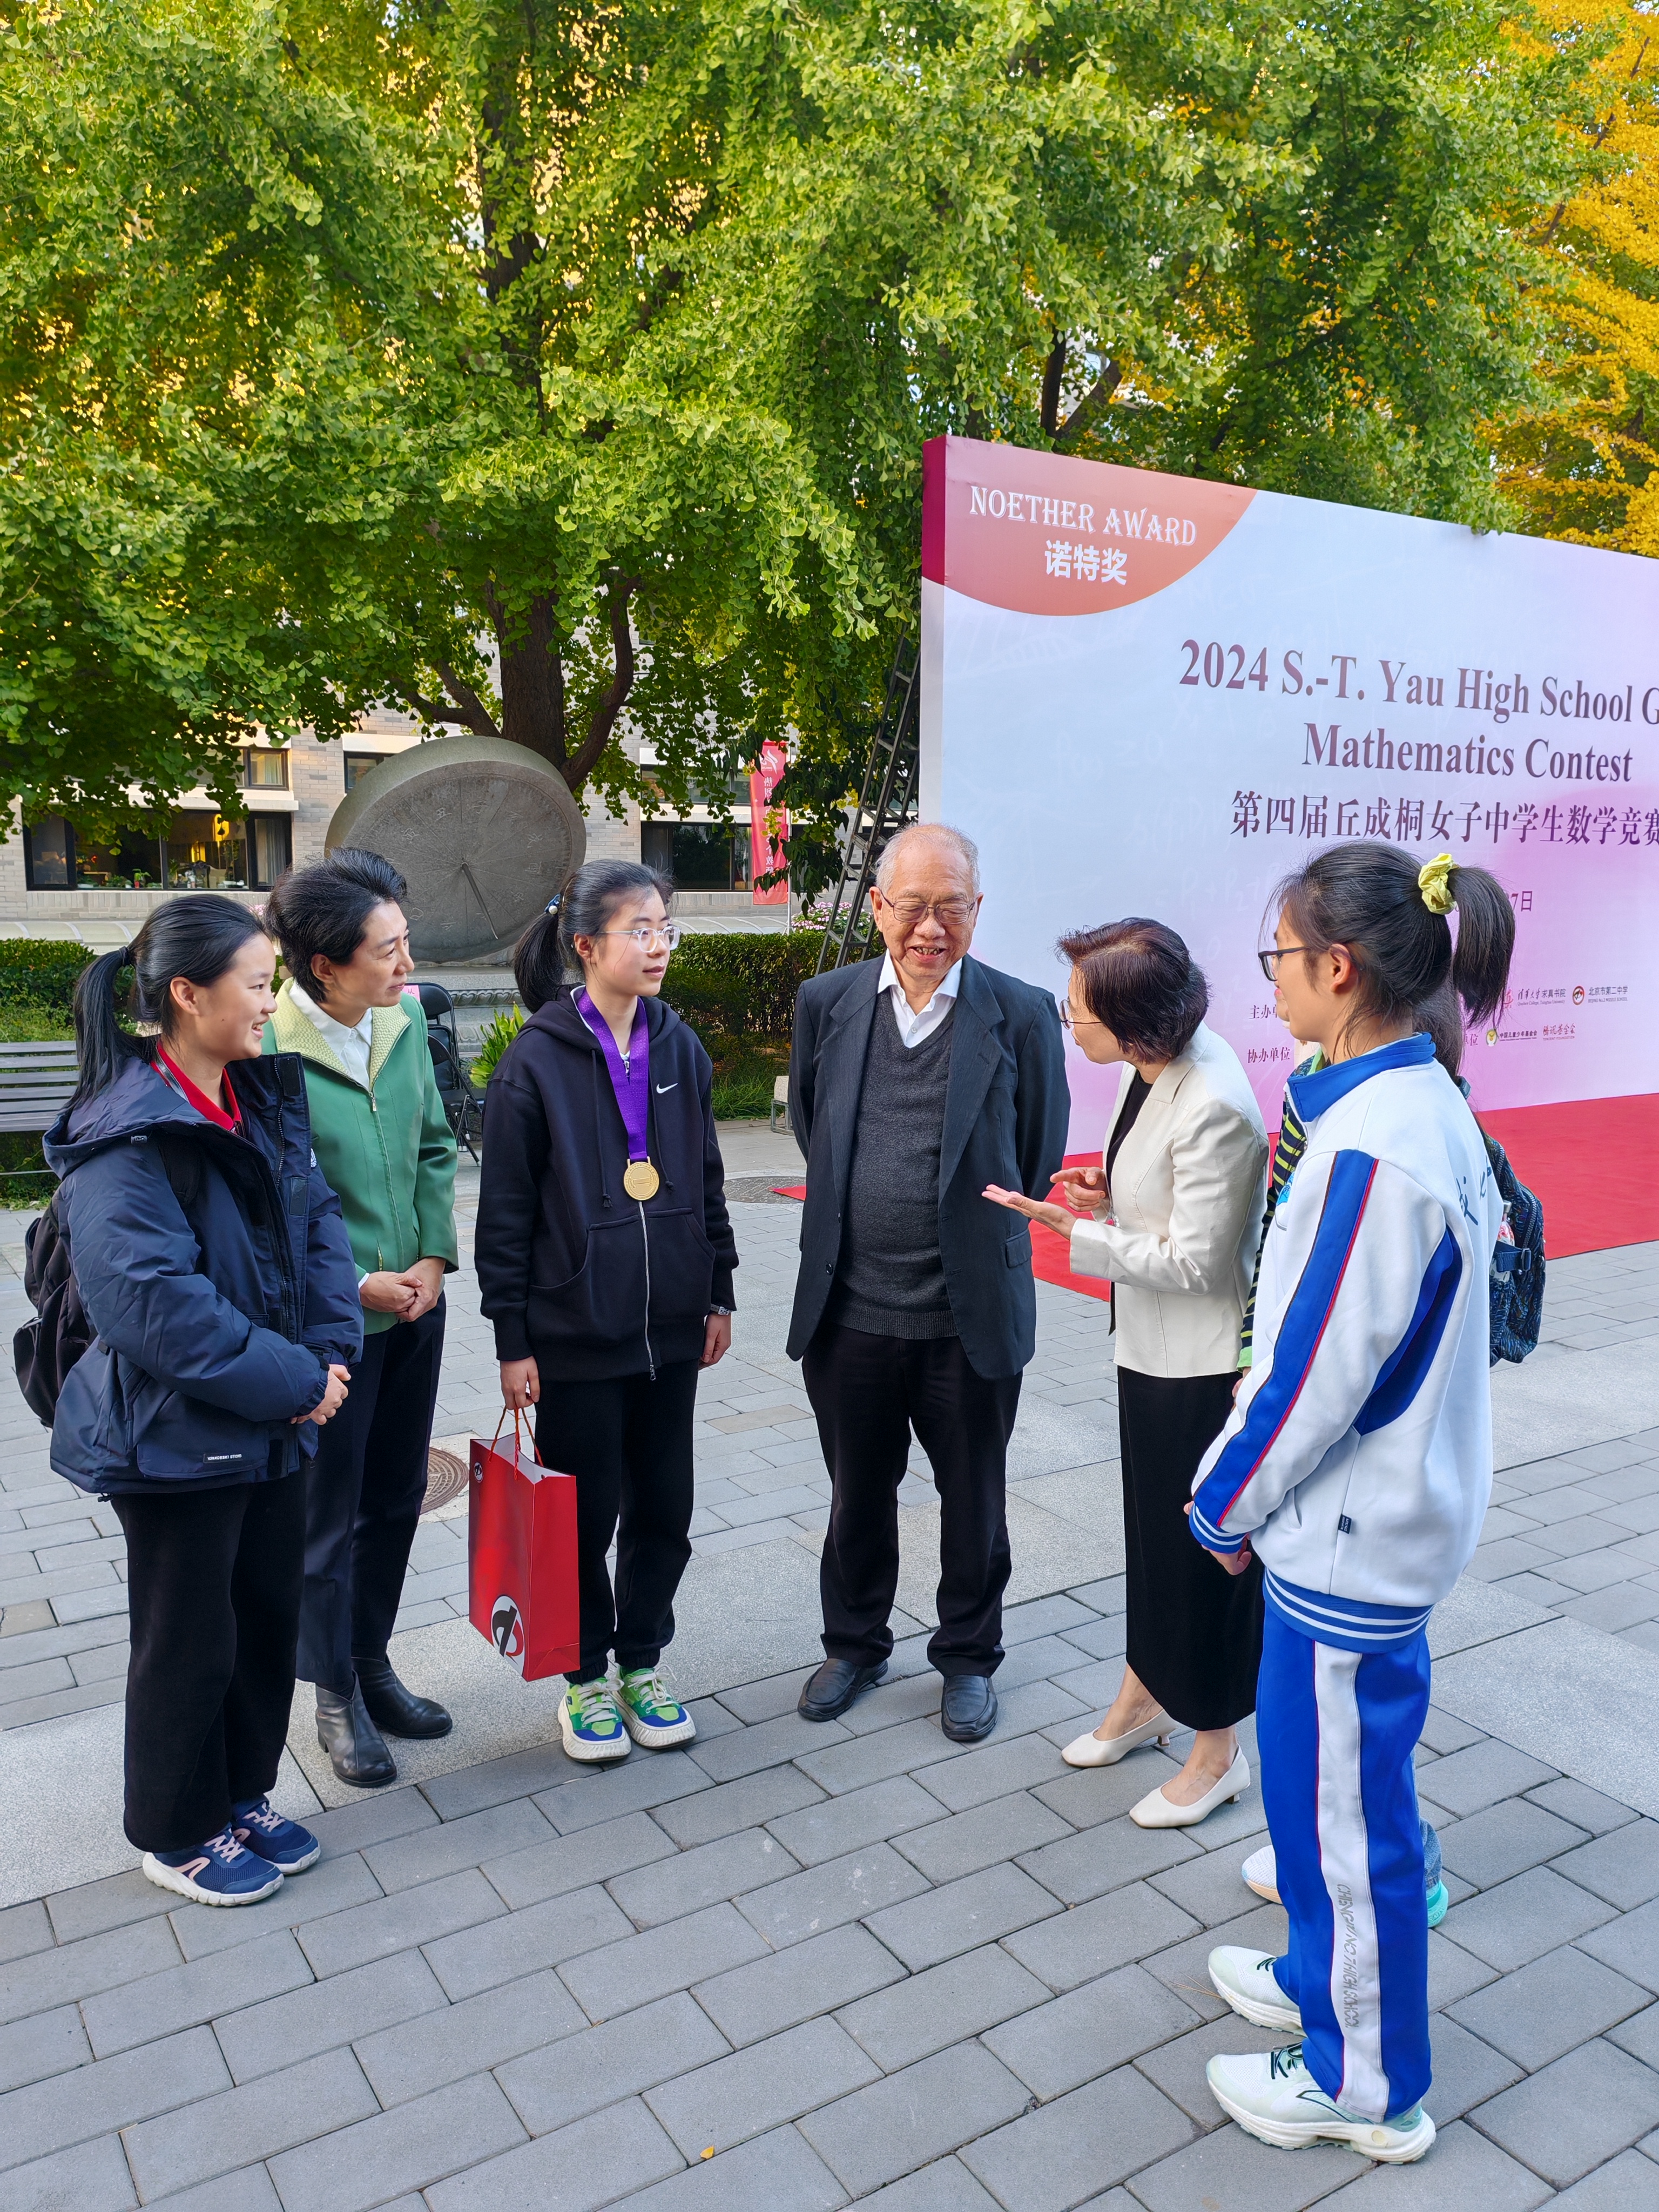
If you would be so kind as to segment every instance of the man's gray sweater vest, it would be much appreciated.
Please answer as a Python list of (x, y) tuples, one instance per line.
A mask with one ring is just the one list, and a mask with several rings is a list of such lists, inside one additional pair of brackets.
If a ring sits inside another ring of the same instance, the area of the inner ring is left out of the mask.
[(865, 1068), (836, 1280), (825, 1318), (834, 1323), (874, 1334), (915, 1339), (939, 1338), (956, 1334), (939, 1243), (939, 1164), (955, 1008), (922, 1043), (907, 1048), (898, 1033), (890, 1000), (884, 994), (875, 1010)]

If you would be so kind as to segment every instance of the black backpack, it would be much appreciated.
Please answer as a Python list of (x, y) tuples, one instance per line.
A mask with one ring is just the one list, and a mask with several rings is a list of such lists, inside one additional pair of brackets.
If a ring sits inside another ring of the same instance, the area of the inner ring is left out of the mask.
[(1489, 1278), (1491, 1364), (1503, 1360), (1518, 1364), (1538, 1345), (1546, 1276), (1543, 1210), (1537, 1195), (1518, 1180), (1501, 1145), (1482, 1130), (1486, 1149), (1504, 1207), (1506, 1231), (1494, 1248)]
[[(14, 1334), (14, 1364), (21, 1393), (43, 1425), (51, 1428), (65, 1377), (88, 1349), (96, 1333), (81, 1299), (66, 1227), (59, 1210), (63, 1188), (61, 1182), (44, 1212), (31, 1225), (26, 1236), (25, 1292), (35, 1310), (35, 1319), (19, 1327)], [(157, 1146), (176, 1195), (186, 1207), (200, 1192), (201, 1174), (194, 1146), (166, 1143)]]

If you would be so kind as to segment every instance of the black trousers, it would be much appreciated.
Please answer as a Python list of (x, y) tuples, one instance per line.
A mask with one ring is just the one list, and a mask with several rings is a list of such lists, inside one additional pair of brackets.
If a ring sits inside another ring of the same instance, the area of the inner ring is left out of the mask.
[(1196, 1730), (1230, 1728), (1255, 1710), (1262, 1633), (1261, 1566), (1258, 1559), (1235, 1578), (1194, 1540), (1184, 1510), (1200, 1460), (1228, 1418), (1237, 1374), (1178, 1378), (1152, 1377), (1121, 1367), (1117, 1370), (1126, 1544), (1126, 1662), (1171, 1717)]
[[(689, 1525), (693, 1508), (692, 1425), (699, 1365), (692, 1360), (617, 1378), (590, 1381), (543, 1381), (535, 1425), (537, 1446), (544, 1464), (574, 1476), (577, 1485), (580, 1668), (566, 1678), (573, 1682), (603, 1679), (613, 1649), (620, 1671), (654, 1666), (674, 1632), (673, 1599), (690, 1553)], [(614, 1593), (606, 1561), (613, 1535), (617, 1544)]]
[(384, 1658), (392, 1631), (428, 1479), (428, 1459), (443, 1347), (446, 1310), (443, 1297), (418, 1320), (368, 1335), (343, 1408), (323, 1427), (307, 1482), (305, 1575), (298, 1669), (301, 1678), (347, 1693), (355, 1677), (355, 1656)]
[(126, 1539), (131, 1650), (125, 1697), (125, 1833), (135, 1848), (161, 1852), (197, 1847), (226, 1826), (233, 1805), (259, 1797), (274, 1785), (289, 1725), (303, 1567), (305, 1516), (304, 1478), (298, 1475), (179, 1495), (161, 1491), (111, 1499)]
[(1001, 1599), (1012, 1567), (1006, 1521), (1006, 1455), (1018, 1408), (1022, 1376), (985, 1379), (972, 1368), (957, 1336), (908, 1340), (832, 1325), (820, 1328), (803, 1356), (803, 1376), (834, 1488), (820, 1576), (825, 1653), (863, 1666), (888, 1657), (894, 1644), (889, 1621), (897, 1586), (899, 1553), (896, 1493), (904, 1475), (912, 1431), (930, 1460), (941, 1504), (941, 1552), (937, 1631), (928, 1644), (928, 1658), (941, 1675), (992, 1674), (1001, 1661)]

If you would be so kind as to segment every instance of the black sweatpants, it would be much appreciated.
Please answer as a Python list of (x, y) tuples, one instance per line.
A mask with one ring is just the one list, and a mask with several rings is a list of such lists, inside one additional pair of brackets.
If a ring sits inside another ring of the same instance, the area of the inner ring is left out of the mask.
[(828, 1325), (819, 1328), (803, 1357), (803, 1376), (834, 1486), (830, 1520), (820, 1564), (825, 1654), (865, 1667), (888, 1657), (894, 1642), (889, 1621), (897, 1586), (899, 1553), (896, 1493), (905, 1472), (912, 1431), (929, 1457), (941, 1504), (941, 1568), (937, 1601), (939, 1626), (928, 1646), (929, 1661), (942, 1675), (993, 1674), (1001, 1661), (1001, 1599), (1012, 1567), (1006, 1521), (1006, 1455), (1018, 1408), (1022, 1376), (986, 1379), (973, 1369), (957, 1336), (915, 1340)]
[[(610, 1380), (543, 1381), (535, 1423), (536, 1444), (544, 1463), (576, 1479), (580, 1594), (580, 1668), (566, 1678), (573, 1682), (603, 1679), (613, 1649), (620, 1671), (654, 1666), (675, 1632), (672, 1601), (691, 1550), (688, 1532), (693, 1505), (692, 1425), (699, 1365), (691, 1360)], [(613, 1534), (617, 1544), (614, 1594), (606, 1561)]]
[(355, 1676), (354, 1657), (384, 1658), (393, 1627), (428, 1479), (428, 1459), (443, 1347), (446, 1313), (443, 1296), (421, 1319), (366, 1335), (362, 1356), (351, 1370), (349, 1395), (339, 1412), (324, 1426), (307, 1481), (305, 1574), (298, 1665), (301, 1678), (348, 1693)]
[(265, 1795), (275, 1784), (292, 1704), (304, 1549), (305, 1480), (297, 1475), (192, 1492), (158, 1492), (111, 1498), (126, 1540), (131, 1649), (125, 1698), (125, 1832), (135, 1848), (161, 1852), (198, 1847), (228, 1825), (233, 1805)]

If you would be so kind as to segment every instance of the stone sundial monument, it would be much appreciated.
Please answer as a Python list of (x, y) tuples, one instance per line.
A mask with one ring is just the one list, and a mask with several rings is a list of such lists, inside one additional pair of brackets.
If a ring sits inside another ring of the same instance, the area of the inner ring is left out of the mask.
[(405, 875), (411, 951), (421, 963), (488, 963), (505, 953), (586, 854), (586, 823), (562, 775), (540, 755), (509, 741), (463, 733), (430, 740), (382, 762), (364, 775), (335, 812), (326, 836), (328, 850), (352, 845), (380, 853)]

